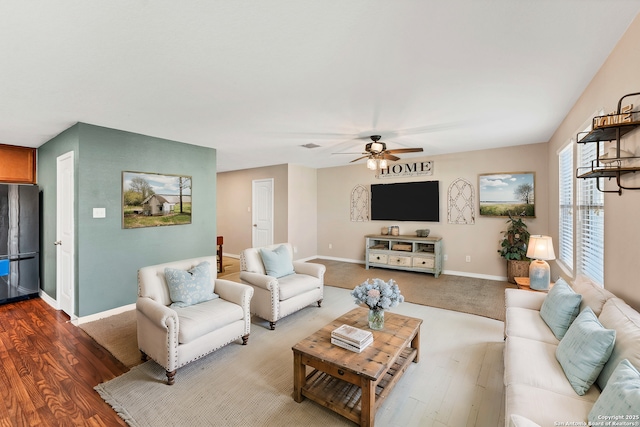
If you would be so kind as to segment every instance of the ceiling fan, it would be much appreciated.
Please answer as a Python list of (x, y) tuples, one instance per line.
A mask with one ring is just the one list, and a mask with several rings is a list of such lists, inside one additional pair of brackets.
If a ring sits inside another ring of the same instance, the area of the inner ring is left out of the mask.
[(394, 154), (418, 152), (423, 152), (423, 148), (406, 148), (387, 150), (385, 142), (379, 142), (381, 135), (371, 135), (370, 138), (372, 142), (365, 144), (365, 151), (362, 156), (351, 161), (351, 163), (367, 158), (367, 168), (374, 170), (378, 168), (383, 169), (387, 167), (387, 160), (396, 161), (401, 159)]

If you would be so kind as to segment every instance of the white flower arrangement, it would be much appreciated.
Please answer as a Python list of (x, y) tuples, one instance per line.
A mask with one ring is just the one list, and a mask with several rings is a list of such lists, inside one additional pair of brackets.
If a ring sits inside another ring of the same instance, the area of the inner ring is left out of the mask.
[(404, 301), (404, 296), (401, 295), (400, 290), (396, 282), (392, 278), (387, 282), (375, 277), (370, 283), (369, 279), (356, 287), (350, 294), (355, 298), (355, 304), (365, 304), (372, 310), (388, 309), (395, 306)]

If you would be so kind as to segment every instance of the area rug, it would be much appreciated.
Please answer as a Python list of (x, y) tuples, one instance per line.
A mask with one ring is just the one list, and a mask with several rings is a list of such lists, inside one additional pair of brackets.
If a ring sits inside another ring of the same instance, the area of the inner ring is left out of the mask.
[[(292, 354), (291, 346), (356, 306), (345, 289), (326, 287), (325, 300), (321, 308), (310, 306), (280, 320), (275, 331), (270, 330), (267, 323), (254, 318), (248, 345), (243, 347), (239, 340), (177, 370), (175, 385), (167, 386), (164, 369), (151, 360), (139, 365), (123, 375), (94, 387), (100, 395), (130, 426), (321, 426), (348, 426), (355, 425), (324, 407), (306, 399), (299, 404), (293, 400)], [(483, 377), (478, 373), (487, 370), (471, 360), (498, 359), (503, 346), (502, 336), (503, 326), (499, 321), (405, 303), (393, 309), (394, 312), (424, 319), (421, 341), (422, 362), (410, 365), (405, 375), (378, 411), (376, 418), (382, 426), (401, 415), (394, 412), (408, 400), (423, 395), (424, 380), (435, 375), (436, 366), (450, 366), (452, 354), (455, 358), (454, 364), (461, 363), (477, 370), (469, 373), (471, 378)], [(470, 414), (479, 402), (477, 393), (484, 389), (471, 382), (456, 386), (457, 392), (449, 398), (456, 400), (456, 413)], [(436, 326), (442, 322), (455, 328), (456, 332), (468, 338), (465, 342), (450, 339), (452, 334)], [(497, 400), (499, 408), (503, 390), (485, 392), (487, 401)], [(406, 422), (402, 425), (422, 425), (415, 422)], [(501, 378), (501, 372), (495, 372), (496, 378)]]
[[(505, 317), (504, 289), (518, 287), (505, 281), (499, 281), (452, 275), (442, 274), (436, 279), (433, 274), (378, 268), (373, 268), (366, 270), (363, 264), (353, 263), (322, 259), (314, 259), (308, 262), (324, 264), (327, 268), (325, 275), (325, 285), (337, 287), (351, 290), (368, 279), (379, 278), (387, 281), (392, 278), (397, 282), (406, 301), (418, 304), (477, 315), (503, 321)], [(227, 270), (218, 277), (239, 282), (239, 260), (224, 258), (231, 264)]]
[(79, 327), (127, 367), (132, 367), (142, 363), (137, 344), (137, 338), (136, 317), (135, 310), (131, 310), (122, 313), (79, 325)]
[(363, 264), (350, 263), (321, 259), (309, 261), (326, 265), (325, 285), (349, 289), (353, 288), (368, 279), (379, 278), (387, 281), (392, 278), (398, 285), (406, 301), (419, 304), (477, 315), (503, 321), (505, 317), (505, 305), (504, 294), (505, 288), (517, 287), (505, 281), (498, 281), (451, 275), (441, 274), (437, 279), (433, 274), (378, 268), (372, 268), (367, 270)]

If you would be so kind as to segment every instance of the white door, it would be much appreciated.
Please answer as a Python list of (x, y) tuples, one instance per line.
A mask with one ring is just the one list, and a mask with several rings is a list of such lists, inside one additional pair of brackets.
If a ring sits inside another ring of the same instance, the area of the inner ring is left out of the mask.
[(253, 180), (252, 185), (252, 247), (260, 247), (273, 244), (273, 178), (269, 179)]
[(59, 307), (73, 319), (74, 315), (75, 293), (74, 258), (74, 152), (69, 152), (57, 157), (57, 179), (56, 196), (57, 202), (56, 213), (57, 217), (56, 224), (56, 266), (56, 279), (57, 299)]

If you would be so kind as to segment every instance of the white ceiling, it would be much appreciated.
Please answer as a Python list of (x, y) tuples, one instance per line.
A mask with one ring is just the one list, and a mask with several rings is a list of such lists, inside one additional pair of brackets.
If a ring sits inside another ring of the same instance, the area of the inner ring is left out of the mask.
[[(356, 138), (380, 133), (389, 148), (422, 147), (428, 155), (548, 141), (640, 9), (639, 0), (344, 0), (180, 1), (114, 0), (0, 1), (0, 143), (38, 147), (78, 121), (217, 149), (219, 172), (288, 162), (318, 168), (346, 164), (359, 155), (338, 155), (334, 152), (362, 152), (365, 141)], [(320, 148), (306, 149), (301, 144), (316, 143)]]

